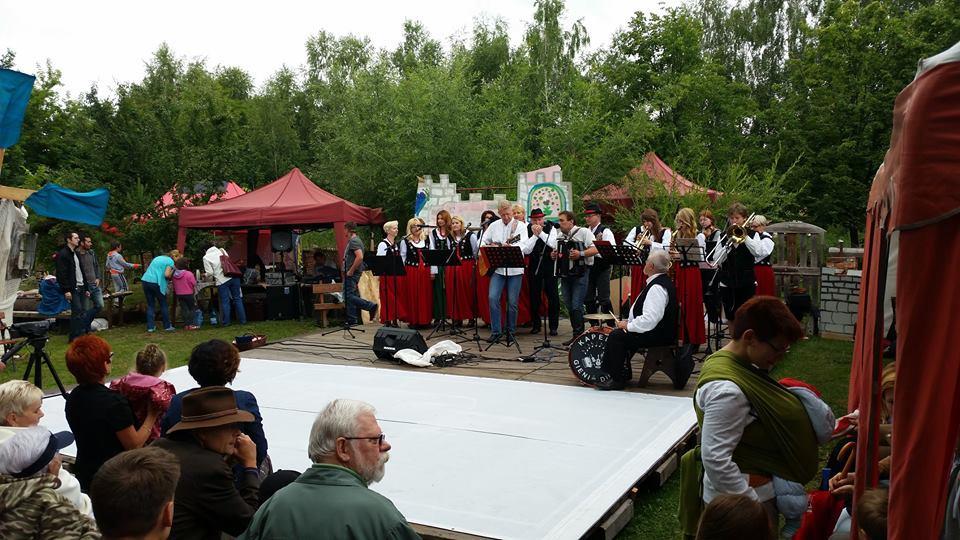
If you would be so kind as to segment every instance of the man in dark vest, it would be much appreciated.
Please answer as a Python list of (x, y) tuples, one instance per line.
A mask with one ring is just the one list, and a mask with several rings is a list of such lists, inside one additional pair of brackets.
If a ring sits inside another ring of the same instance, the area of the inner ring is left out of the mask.
[[(756, 293), (756, 280), (754, 272), (755, 258), (763, 249), (760, 237), (756, 235), (751, 235), (749, 230), (744, 230), (744, 238), (742, 242), (737, 244), (730, 244), (728, 249), (718, 248), (715, 258), (724, 258), (718, 272), (719, 289), (721, 300), (728, 323), (732, 321), (737, 310)], [(735, 203), (728, 209), (728, 218), (731, 226), (743, 227), (748, 216), (746, 207), (739, 203)]]
[(659, 250), (651, 253), (644, 267), (644, 272), (647, 277), (646, 285), (631, 307), (628, 320), (618, 322), (617, 328), (609, 335), (601, 362), (601, 370), (610, 375), (609, 379), (601, 377), (603, 381), (595, 386), (602, 390), (623, 390), (630, 376), (625, 364), (639, 348), (676, 345), (677, 339), (677, 322), (679, 307), (675, 288), (667, 273), (672, 263), (669, 254), (665, 251)]
[[(533, 319), (533, 326), (530, 333), (535, 335), (541, 331), (541, 320), (539, 316), (541, 301), (541, 293), (546, 294), (548, 320), (550, 335), (556, 336), (559, 323), (560, 303), (557, 278), (553, 274), (553, 266), (550, 254), (556, 247), (557, 228), (553, 223), (546, 221), (544, 212), (538, 207), (530, 211), (528, 229), (528, 244), (532, 242), (527, 269), (527, 274), (529, 281), (529, 294), (530, 308)], [(527, 253), (526, 245), (523, 251)]]
[[(593, 258), (593, 264), (590, 268), (586, 295), (584, 301), (586, 312), (590, 314), (597, 313), (612, 313), (611, 295), (610, 290), (612, 266), (599, 255)], [(612, 231), (601, 223), (602, 219), (602, 210), (599, 204), (591, 203), (585, 206), (584, 213), (586, 224), (596, 240), (608, 241), (611, 245), (616, 245), (616, 240)]]

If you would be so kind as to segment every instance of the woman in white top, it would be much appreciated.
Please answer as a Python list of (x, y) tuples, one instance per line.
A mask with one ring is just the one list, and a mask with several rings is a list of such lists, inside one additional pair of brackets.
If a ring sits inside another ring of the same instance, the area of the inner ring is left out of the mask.
[[(381, 301), (380, 319), (387, 327), (398, 327), (400, 300), (400, 278), (395, 275), (382, 275), (379, 280), (380, 297)], [(382, 226), (386, 236), (378, 245), (376, 255), (381, 256), (391, 255), (396, 258), (397, 264), (402, 265), (406, 251), (404, 242), (397, 242), (398, 228), (398, 221), (389, 221)]]
[(765, 216), (759, 215), (755, 215), (751, 223), (751, 227), (754, 231), (751, 235), (756, 235), (760, 240), (760, 249), (755, 255), (754, 273), (757, 285), (756, 290), (756, 295), (777, 296), (776, 291), (774, 273), (772, 266), (771, 256), (775, 246), (772, 235), (764, 231), (769, 222)]
[[(671, 241), (671, 230), (661, 226), (656, 210), (648, 208), (641, 213), (641, 225), (633, 228), (624, 241), (628, 244), (636, 244), (641, 253), (644, 260), (653, 250), (661, 250), (668, 251)], [(644, 287), (646, 283), (646, 277), (643, 272), (643, 266), (631, 266), (631, 299), (635, 298)]]
[(430, 246), (422, 227), (424, 221), (418, 218), (411, 218), (407, 224), (407, 235), (403, 240), (405, 254), (404, 258), (406, 275), (401, 279), (400, 302), (399, 314), (401, 319), (408, 323), (412, 327), (425, 327), (430, 324), (432, 316), (433, 293), (430, 268), (425, 263), (421, 252)]

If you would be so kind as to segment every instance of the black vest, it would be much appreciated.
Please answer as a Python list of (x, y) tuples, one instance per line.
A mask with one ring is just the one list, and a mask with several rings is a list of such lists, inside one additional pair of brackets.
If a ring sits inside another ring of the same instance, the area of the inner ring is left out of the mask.
[[(612, 266), (609, 262), (605, 261), (600, 255), (594, 257), (593, 262), (593, 271), (598, 272), (603, 271)], [(599, 224), (594, 234), (595, 240), (603, 240), (602, 236), (604, 231), (607, 229), (603, 224)]]
[(732, 287), (740, 287), (749, 285), (755, 283), (755, 278), (753, 269), (754, 265), (754, 256), (743, 242), (734, 248), (727, 256), (719, 270), (719, 277), (721, 282), (727, 286)]
[(670, 345), (675, 345), (677, 341), (677, 332), (679, 308), (675, 286), (669, 276), (665, 273), (658, 275), (654, 280), (648, 280), (643, 290), (634, 305), (632, 312), (632, 317), (639, 317), (643, 311), (643, 305), (649, 290), (654, 285), (659, 285), (665, 288), (668, 295), (668, 301), (662, 318), (652, 330), (646, 333), (655, 344)]
[(452, 244), (453, 242), (451, 238), (447, 236), (441, 238), (438, 232), (438, 229), (432, 229), (431, 235), (433, 239), (432, 246), (433, 249), (448, 249), (452, 248)]
[(409, 266), (419, 266), (420, 262), (420, 253), (423, 248), (416, 247), (410, 240), (405, 238), (403, 242), (406, 242), (406, 255), (405, 264)]
[(474, 259), (473, 247), (470, 239), (473, 232), (467, 232), (459, 241), (453, 240), (453, 241), (459, 248), (459, 259)]
[[(771, 254), (762, 259), (758, 262), (754, 263), (758, 266), (772, 266), (772, 251)], [(758, 233), (761, 240), (764, 239), (772, 239), (772, 235), (765, 232), (761, 233)]]
[(716, 228), (713, 233), (709, 236), (704, 235), (705, 237), (705, 247), (706, 251), (704, 254), (705, 257), (712, 252), (715, 248), (718, 242), (721, 232)]
[[(551, 260), (545, 260), (541, 263), (541, 258), (545, 256), (549, 259), (549, 256), (552, 251), (543, 240), (538, 237), (536, 242), (529, 256), (528, 268), (534, 273), (539, 268), (537, 275), (542, 275), (546, 273), (548, 266), (552, 271), (552, 265), (548, 264)], [(552, 222), (544, 220), (543, 232), (549, 236), (550, 233), (554, 226)], [(532, 229), (532, 225), (528, 223), (527, 227), (528, 237), (533, 236)]]

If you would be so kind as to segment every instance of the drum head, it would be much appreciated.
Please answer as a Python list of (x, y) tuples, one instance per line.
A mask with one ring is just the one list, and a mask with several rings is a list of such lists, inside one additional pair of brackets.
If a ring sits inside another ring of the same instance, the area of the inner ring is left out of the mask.
[(608, 327), (599, 327), (590, 329), (579, 336), (571, 343), (569, 351), (569, 364), (572, 372), (584, 385), (593, 386), (599, 383), (609, 381), (612, 377), (600, 370), (601, 361), (608, 336), (612, 329)]

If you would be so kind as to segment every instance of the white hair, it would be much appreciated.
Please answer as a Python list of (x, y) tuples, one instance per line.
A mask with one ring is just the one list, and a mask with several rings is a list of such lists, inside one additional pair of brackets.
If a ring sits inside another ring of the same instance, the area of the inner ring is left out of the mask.
[(661, 250), (655, 250), (648, 257), (647, 262), (651, 263), (656, 273), (662, 273), (667, 272), (672, 265), (672, 261), (668, 252)]
[(313, 424), (308, 443), (308, 455), (312, 462), (320, 462), (325, 458), (333, 455), (336, 450), (336, 438), (356, 436), (360, 416), (367, 414), (375, 415), (375, 407), (365, 402), (348, 399), (336, 399), (328, 404), (318, 415)]
[(505, 200), (500, 200), (498, 203), (497, 207), (498, 213), (503, 210), (509, 208), (513, 211), (513, 208), (514, 204), (509, 201)]
[(25, 414), (26, 410), (37, 402), (42, 400), (43, 395), (43, 391), (30, 382), (22, 380), (10, 380), (0, 385), (0, 425), (4, 425), (6, 417), (12, 413), (19, 415)]
[(388, 233), (390, 228), (398, 228), (398, 221), (394, 220), (393, 221), (389, 221), (383, 224), (383, 232)]
[(765, 226), (769, 225), (769, 220), (765, 216), (761, 215), (755, 215), (752, 221), (752, 225)]
[(27, 428), (19, 428), (3, 427), (0, 436), (0, 474), (10, 475), (19, 473), (34, 463), (43, 453), (47, 448), (50, 442), (51, 433), (48, 429), (38, 426), (34, 426)]

